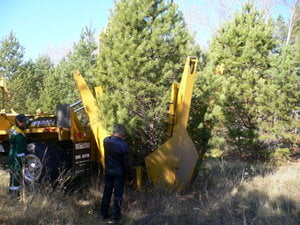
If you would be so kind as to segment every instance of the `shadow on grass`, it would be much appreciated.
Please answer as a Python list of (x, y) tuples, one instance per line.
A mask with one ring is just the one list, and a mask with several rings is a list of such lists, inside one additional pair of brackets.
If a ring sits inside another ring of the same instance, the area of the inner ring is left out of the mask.
[[(287, 224), (300, 224), (299, 218), (300, 214), (299, 207), (297, 207), (297, 201), (282, 195), (272, 198), (262, 190), (247, 189), (240, 183), (250, 181), (258, 175), (263, 177), (273, 173), (272, 168), (262, 165), (250, 165), (246, 163), (235, 162), (214, 160), (210, 160), (203, 169), (201, 174), (190, 187), (186, 191), (181, 193), (167, 192), (162, 193), (160, 189), (151, 191), (148, 196), (144, 193), (140, 193), (137, 197), (141, 203), (142, 214), (139, 218), (131, 221), (132, 224), (141, 225), (147, 224), (151, 225), (168, 224), (183, 224), (194, 224), (209, 225), (214, 224), (218, 225), (247, 224), (272, 224), (276, 225)], [(271, 187), (264, 187), (267, 189), (273, 188)], [(130, 201), (135, 201), (131, 198)]]
[[(134, 224), (139, 225), (144, 225), (177, 224), (194, 224), (209, 225), (213, 224), (217, 225), (248, 224), (276, 224), (281, 225), (283, 224), (288, 225), (299, 224), (299, 212), (296, 207), (296, 202), (283, 196), (278, 197), (274, 200), (270, 200), (265, 194), (258, 192), (250, 192), (247, 194), (251, 195), (250, 200), (246, 201), (241, 201), (238, 196), (232, 198), (218, 206), (217, 209), (213, 209), (209, 206), (205, 209), (189, 207), (183, 204), (180, 212), (176, 211), (171, 212), (163, 210), (149, 215), (135, 221)], [(273, 203), (272, 205), (268, 206), (269, 203)]]
[[(300, 214), (297, 199), (290, 199), (285, 194), (286, 189), (271, 196), (266, 192), (277, 184), (273, 183), (266, 187), (254, 188), (249, 188), (253, 182), (257, 182), (254, 178), (258, 176), (268, 178), (276, 171), (265, 165), (253, 165), (232, 161), (214, 160), (210, 159), (204, 165), (197, 179), (184, 191), (180, 193), (148, 184), (144, 186), (144, 190), (139, 192), (126, 187), (123, 205), (123, 217), (122, 224), (151, 225), (185, 225), (189, 224), (212, 225), (248, 225), (265, 224), (280, 225), (299, 224)], [(98, 174), (94, 180), (91, 177), (78, 181), (78, 185), (72, 186), (76, 189), (69, 191), (56, 191), (38, 196), (34, 194), (32, 202), (27, 202), (26, 207), (16, 206), (1, 194), (1, 199), (7, 201), (4, 205), (0, 205), (0, 224), (10, 225), (45, 224), (77, 225), (84, 224), (105, 224), (99, 216), (103, 184)], [(292, 189), (288, 190), (297, 192), (296, 188)]]

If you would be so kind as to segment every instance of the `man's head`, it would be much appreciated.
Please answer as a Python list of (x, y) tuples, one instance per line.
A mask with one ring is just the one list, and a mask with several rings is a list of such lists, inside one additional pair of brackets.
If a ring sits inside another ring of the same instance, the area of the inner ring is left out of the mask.
[(18, 127), (21, 129), (25, 129), (27, 124), (28, 118), (23, 114), (18, 114), (15, 119), (16, 125)]
[(113, 127), (113, 135), (116, 136), (121, 137), (119, 138), (124, 138), (126, 135), (126, 127), (125, 129), (124, 125), (120, 124), (115, 124)]

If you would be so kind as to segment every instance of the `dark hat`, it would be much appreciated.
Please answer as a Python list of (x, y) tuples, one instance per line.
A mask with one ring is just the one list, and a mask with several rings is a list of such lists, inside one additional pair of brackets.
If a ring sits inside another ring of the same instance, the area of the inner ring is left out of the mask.
[(24, 122), (28, 121), (28, 118), (23, 114), (18, 114), (15, 119), (15, 120), (20, 122)]

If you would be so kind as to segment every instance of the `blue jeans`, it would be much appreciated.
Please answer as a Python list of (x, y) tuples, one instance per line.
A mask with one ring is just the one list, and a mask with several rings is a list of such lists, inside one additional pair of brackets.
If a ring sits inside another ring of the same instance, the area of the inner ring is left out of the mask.
[(121, 217), (121, 206), (123, 198), (124, 181), (124, 177), (122, 176), (118, 176), (110, 175), (106, 174), (104, 177), (104, 181), (105, 185), (103, 193), (102, 201), (101, 206), (101, 215), (104, 219), (109, 217), (108, 215), (108, 211), (112, 194), (112, 191), (114, 191), (114, 197), (113, 204), (114, 202), (113, 214), (113, 218), (118, 221)]

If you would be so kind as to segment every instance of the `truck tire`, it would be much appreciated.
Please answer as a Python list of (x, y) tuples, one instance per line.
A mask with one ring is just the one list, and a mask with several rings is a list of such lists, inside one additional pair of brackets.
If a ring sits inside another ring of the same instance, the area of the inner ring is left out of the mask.
[(35, 182), (40, 183), (49, 182), (51, 183), (55, 181), (67, 166), (66, 164), (67, 162), (66, 157), (59, 148), (59, 146), (55, 144), (51, 143), (43, 142), (36, 142), (28, 145), (27, 149), (28, 149), (29, 154), (27, 154), (25, 158), (24, 177), (26, 181), (31, 182)]

